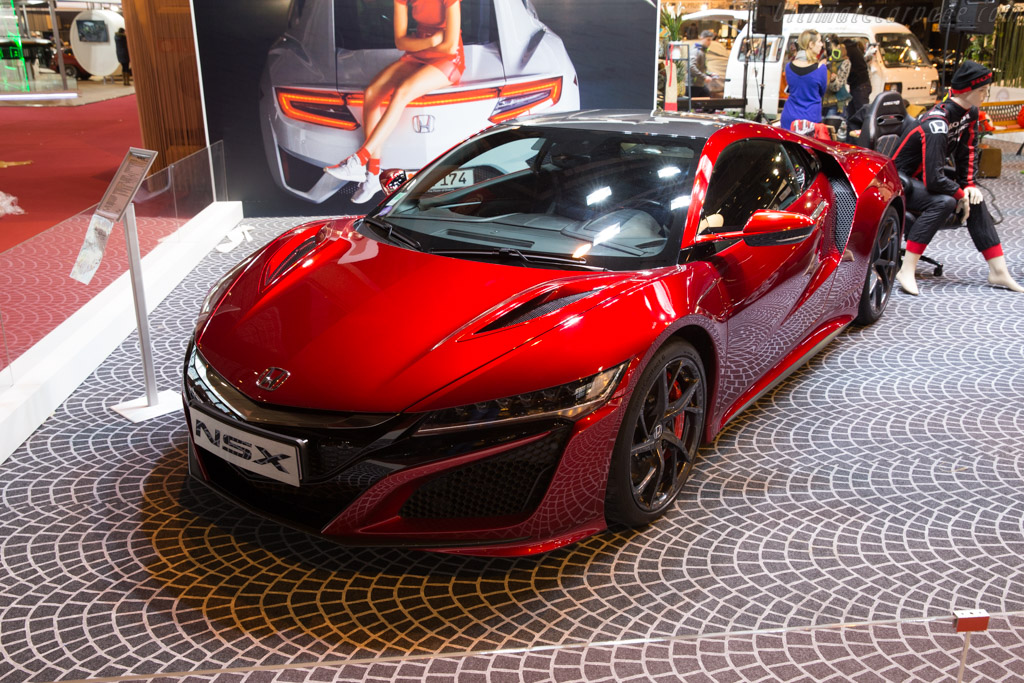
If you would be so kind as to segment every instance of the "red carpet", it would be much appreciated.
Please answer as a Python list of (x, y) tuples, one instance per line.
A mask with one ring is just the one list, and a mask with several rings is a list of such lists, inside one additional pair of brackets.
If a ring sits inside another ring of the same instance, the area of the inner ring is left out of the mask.
[(15, 197), (24, 214), (0, 216), (0, 253), (25, 240), (98, 203), (130, 146), (143, 146), (135, 94), (114, 99), (80, 106), (0, 107), (0, 162), (33, 162), (26, 165), (0, 165), (0, 190)]

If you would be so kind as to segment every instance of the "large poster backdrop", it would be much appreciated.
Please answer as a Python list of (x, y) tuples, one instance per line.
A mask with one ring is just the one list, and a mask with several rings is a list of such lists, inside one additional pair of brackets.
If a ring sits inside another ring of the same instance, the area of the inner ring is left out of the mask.
[[(394, 0), (192, 0), (210, 140), (224, 140), (229, 197), (243, 202), (246, 216), (362, 213), (366, 207), (349, 201), (357, 186), (324, 175), (321, 167), (341, 161), (364, 143), (363, 90), (379, 71), (403, 57), (394, 44), (393, 24)], [(526, 111), (563, 111), (581, 108), (649, 108), (653, 107), (658, 13), (651, 0), (460, 0), (465, 71), (455, 85), (428, 93), (408, 106), (381, 150), (381, 167), (416, 169), (473, 132)]]

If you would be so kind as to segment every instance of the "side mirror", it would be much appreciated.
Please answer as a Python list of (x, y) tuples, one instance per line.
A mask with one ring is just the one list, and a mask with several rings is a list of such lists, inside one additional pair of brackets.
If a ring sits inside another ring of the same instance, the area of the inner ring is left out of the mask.
[(697, 242), (703, 242), (742, 239), (750, 246), (774, 246), (798, 243), (810, 235), (816, 223), (815, 219), (803, 214), (793, 212), (762, 209), (753, 213), (742, 230), (716, 233), (698, 236)]
[(758, 210), (752, 215), (743, 229), (744, 237), (759, 236), (771, 234), (783, 237), (787, 235), (791, 236), (795, 233), (803, 232), (801, 239), (809, 234), (816, 221), (809, 216), (798, 213), (786, 211)]
[(404, 169), (388, 169), (381, 172), (380, 179), (382, 188), (386, 196), (390, 196), (396, 192), (399, 188), (407, 182), (410, 176)]

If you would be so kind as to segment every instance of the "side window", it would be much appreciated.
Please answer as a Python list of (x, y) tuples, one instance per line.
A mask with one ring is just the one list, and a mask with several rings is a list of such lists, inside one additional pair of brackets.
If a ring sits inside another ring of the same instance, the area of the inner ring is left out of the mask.
[(784, 143), (789, 158), (797, 197), (807, 190), (813, 183), (821, 169), (819, 160), (814, 152), (792, 143)]
[(724, 232), (741, 230), (754, 212), (761, 209), (781, 210), (786, 208), (800, 197), (817, 175), (817, 160), (799, 147), (768, 140), (746, 140), (729, 145), (719, 157), (712, 174), (702, 210), (699, 232)]
[(797, 43), (800, 34), (791, 34), (788, 38), (785, 51), (785, 55), (783, 60), (784, 64), (792, 61), (796, 56), (799, 51), (798, 42)]
[(753, 35), (755, 36), (743, 39), (739, 52), (739, 61), (760, 62), (763, 60), (770, 62), (774, 62), (778, 61), (781, 53), (782, 37), (777, 35), (767, 36), (767, 54), (765, 54), (765, 37), (761, 35)]

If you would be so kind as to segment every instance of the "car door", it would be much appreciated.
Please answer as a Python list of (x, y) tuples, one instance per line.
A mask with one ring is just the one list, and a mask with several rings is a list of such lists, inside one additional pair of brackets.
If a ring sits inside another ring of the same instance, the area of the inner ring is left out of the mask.
[(831, 243), (826, 234), (830, 190), (815, 157), (797, 145), (776, 140), (748, 139), (732, 143), (722, 151), (715, 163), (701, 211), (698, 235), (740, 231), (755, 211), (762, 209), (791, 211), (812, 217), (816, 221), (807, 236), (795, 243), (765, 243), (754, 246), (744, 239), (729, 239), (714, 243), (714, 254), (708, 259), (719, 272), (725, 297), (729, 341), (725, 361), (728, 380), (723, 383), (723, 405), (729, 405), (775, 365), (810, 332), (821, 313), (824, 296), (812, 296), (814, 292), (827, 293), (826, 260)]

